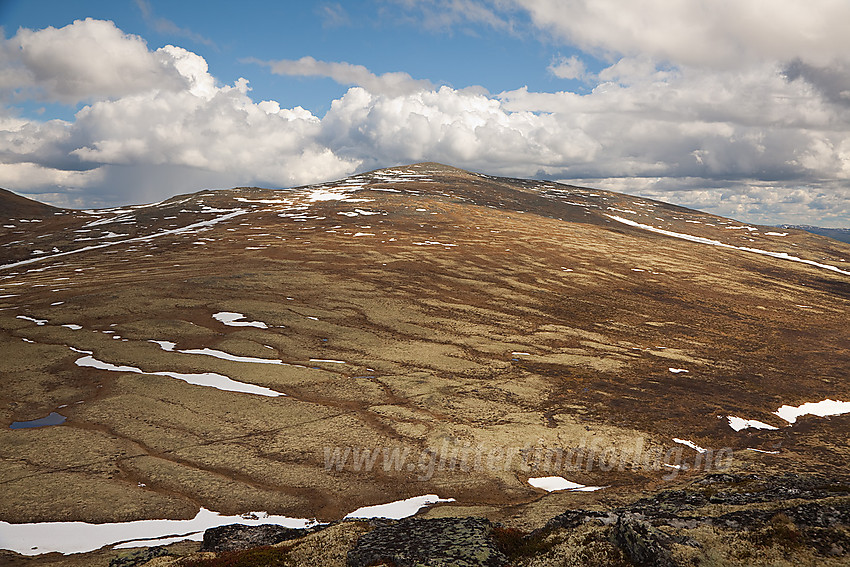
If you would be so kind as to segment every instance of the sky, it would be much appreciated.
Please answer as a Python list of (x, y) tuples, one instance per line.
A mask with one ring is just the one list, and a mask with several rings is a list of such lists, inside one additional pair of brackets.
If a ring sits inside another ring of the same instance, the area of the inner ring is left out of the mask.
[(235, 186), (288, 187), (335, 179), (377, 168), (433, 160), (487, 174), (549, 179), (658, 199), (753, 223), (850, 227), (850, 2), (839, 0), (427, 0), (294, 1), (0, 0), (0, 186), (55, 205), (86, 208), (155, 202), (177, 194)]

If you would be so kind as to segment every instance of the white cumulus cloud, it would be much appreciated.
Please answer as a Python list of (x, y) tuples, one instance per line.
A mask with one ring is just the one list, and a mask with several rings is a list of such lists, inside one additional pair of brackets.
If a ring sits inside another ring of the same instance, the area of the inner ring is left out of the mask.
[(111, 22), (88, 18), (58, 29), (50, 27), (41, 30), (19, 29), (13, 37), (3, 40), (0, 49), (0, 92), (31, 96), (47, 101), (71, 103), (105, 97), (119, 97), (155, 88), (178, 90), (184, 87), (185, 80), (167, 60), (167, 55), (159, 51), (151, 52), (142, 38), (124, 33)]
[(394, 97), (373, 94), (361, 88), (350, 89), (341, 99), (336, 100), (323, 120), (323, 140), (342, 154), (370, 164), (397, 163), (425, 160), (441, 161), (460, 166), (505, 173), (521, 171), (532, 174), (545, 167), (562, 167), (571, 162), (586, 162), (593, 157), (597, 145), (583, 131), (552, 116), (539, 116), (531, 112), (507, 110), (499, 100), (474, 91), (458, 90), (443, 86), (437, 90), (425, 91)]
[(574, 55), (568, 58), (560, 56), (549, 65), (548, 70), (556, 77), (564, 79), (583, 79), (587, 72), (584, 62)]
[(60, 29), (22, 30), (4, 43), (2, 85), (8, 91), (35, 93), (45, 99), (63, 102), (94, 101), (77, 112), (72, 121), (52, 120), (43, 122), (5, 116), (0, 122), (0, 186), (36, 194), (50, 194), (55, 203), (87, 205), (156, 200), (181, 192), (204, 187), (254, 183), (281, 187), (352, 173), (359, 163), (339, 157), (317, 140), (321, 129), (321, 120), (300, 107), (285, 110), (275, 101), (254, 102), (249, 95), (248, 82), (243, 78), (230, 85), (218, 86), (202, 56), (169, 44), (152, 52), (140, 38), (122, 33), (113, 23), (85, 19)]

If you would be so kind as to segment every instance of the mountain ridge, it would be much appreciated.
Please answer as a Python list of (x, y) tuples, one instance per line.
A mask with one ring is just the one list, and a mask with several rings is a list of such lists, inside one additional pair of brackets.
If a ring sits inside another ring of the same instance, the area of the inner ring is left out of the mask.
[(60, 211), (61, 209), (23, 196), (8, 190), (0, 188), (0, 213), (5, 217), (13, 218), (19, 216), (25, 216), (29, 217), (33, 216), (37, 218), (45, 217)]
[[(713, 215), (685, 207), (651, 199), (631, 196), (626, 194), (562, 184), (554, 182), (491, 176), (469, 172), (455, 167), (433, 162), (423, 162), (406, 166), (399, 166), (392, 168), (384, 168), (351, 176), (335, 182), (326, 182), (340, 184), (344, 183), (349, 179), (357, 179), (367, 176), (379, 175), (408, 167), (438, 172), (456, 177), (460, 176), (468, 178), (485, 178), (500, 183), (512, 184), (518, 187), (547, 187), (562, 192), (574, 191), (573, 196), (586, 198), (589, 194), (607, 200), (613, 200), (613, 204), (624, 203), (628, 206), (639, 203), (643, 206), (652, 206), (701, 218), (702, 221), (690, 220), (691, 223), (701, 224), (710, 220), (725, 224), (738, 223), (737, 227), (727, 226), (726, 228), (744, 229), (748, 232), (739, 239), (722, 239), (724, 244), (745, 244), (741, 241), (756, 242), (751, 238), (747, 238), (746, 234), (753, 232), (759, 226), (761, 234), (778, 235), (779, 233), (772, 232), (768, 226), (752, 225)], [(204, 190), (189, 194), (176, 195), (158, 203), (99, 209), (76, 210), (66, 209), (57, 209), (9, 192), (0, 193), (0, 210), (16, 210), (25, 204), (29, 209), (36, 210), (40, 207), (45, 207), (40, 218), (49, 218), (48, 213), (57, 216), (72, 214), (107, 214), (111, 211), (122, 211), (126, 213), (136, 210), (153, 208), (159, 206), (167, 206), (172, 203), (199, 198), (204, 195), (209, 196), (218, 192), (255, 191), (268, 191), (274, 194), (285, 194), (311, 187), (319, 187), (326, 184), (314, 184), (295, 188), (274, 190), (251, 187), (236, 187), (232, 189)], [(553, 205), (551, 194), (547, 195), (544, 190), (542, 198), (537, 200), (534, 212), (545, 215), (547, 210)], [(478, 205), (503, 207), (511, 204), (495, 200), (492, 194), (488, 195), (479, 193), (475, 196), (479, 199)], [(560, 221), (582, 222), (579, 210), (575, 209), (565, 215), (562, 209)], [(716, 233), (689, 230), (687, 235), (705, 238), (716, 238)], [(605, 206), (613, 212), (616, 208), (609, 204)], [(0, 252), (0, 262), (5, 259)], [(62, 242), (66, 247), (71, 243)], [(816, 233), (802, 229), (810, 234)], [(572, 203), (578, 207), (582, 204)], [(627, 214), (636, 212), (628, 210)], [(612, 218), (617, 215), (607, 215)], [(65, 249), (60, 246), (60, 252)], [(62, 229), (62, 224), (57, 228)]]
[(837, 228), (821, 227), (809, 225), (798, 225), (784, 224), (779, 226), (779, 228), (785, 228), (801, 230), (835, 239), (846, 243), (850, 243), (850, 228)]

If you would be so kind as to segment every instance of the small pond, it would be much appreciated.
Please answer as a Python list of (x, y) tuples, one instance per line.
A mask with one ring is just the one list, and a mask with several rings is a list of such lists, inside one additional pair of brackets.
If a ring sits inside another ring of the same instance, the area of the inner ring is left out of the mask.
[(13, 422), (10, 426), (11, 429), (16, 429), (33, 428), (47, 426), (60, 425), (66, 421), (66, 417), (56, 412), (51, 412), (48, 416), (28, 421), (21, 421)]

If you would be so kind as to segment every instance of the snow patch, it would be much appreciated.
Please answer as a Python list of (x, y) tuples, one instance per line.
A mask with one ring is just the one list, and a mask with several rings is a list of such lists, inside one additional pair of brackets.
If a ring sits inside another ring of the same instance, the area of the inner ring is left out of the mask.
[(438, 503), (455, 502), (455, 498), (442, 499), (437, 495), (433, 494), (429, 494), (410, 498), (385, 504), (362, 507), (346, 515), (344, 519), (364, 519), (375, 518), (398, 519), (406, 518), (415, 514), (421, 509)]
[(846, 275), (850, 275), (850, 271), (842, 270), (834, 266), (820, 263), (790, 255), (784, 252), (772, 252), (754, 248), (734, 246), (716, 240), (680, 233), (665, 230), (620, 217), (605, 214), (610, 218), (624, 224), (665, 235), (694, 242), (716, 246), (731, 249), (744, 251), (773, 257), (806, 264), (840, 273)]
[[(307, 200), (314, 202), (322, 201), (343, 200), (349, 199), (351, 196), (344, 193), (331, 191), (324, 189), (316, 189), (306, 195)], [(351, 186), (351, 188), (355, 188), (357, 186)]]
[(176, 343), (168, 341), (163, 341), (151, 340), (150, 342), (157, 344), (165, 351), (208, 356), (228, 361), (250, 363), (269, 364), (284, 365), (285, 363), (281, 360), (235, 355), (219, 350), (208, 348), (195, 349), (175, 350)]
[(528, 483), (533, 487), (542, 489), (548, 492), (566, 490), (580, 492), (586, 492), (595, 491), (604, 488), (600, 486), (588, 486), (573, 482), (559, 476), (551, 476), (547, 477), (533, 477), (528, 479)]
[(447, 247), (456, 247), (456, 244), (443, 243), (436, 241), (427, 240), (423, 242), (413, 242), (413, 244), (418, 246), (435, 245)]
[(268, 204), (291, 204), (291, 201), (284, 200), (278, 199), (249, 199), (242, 197), (236, 197), (235, 200), (241, 202), (249, 203)]
[(146, 372), (136, 367), (117, 365), (98, 360), (89, 354), (76, 360), (75, 365), (82, 367), (89, 367), (109, 371), (134, 373), (148, 375), (164, 376), (180, 380), (193, 385), (211, 387), (219, 390), (260, 395), (270, 397), (286, 396), (286, 394), (263, 387), (233, 380), (226, 376), (212, 372), (206, 373), (190, 374), (164, 371), (156, 372)]
[(54, 552), (69, 554), (90, 552), (110, 544), (123, 543), (120, 548), (154, 545), (162, 545), (168, 542), (187, 540), (201, 541), (205, 529), (235, 523), (251, 525), (274, 524), (292, 528), (306, 528), (317, 524), (316, 520), (269, 515), (264, 512), (253, 512), (245, 515), (227, 516), (202, 508), (192, 520), (140, 520), (127, 522), (94, 524), (83, 522), (45, 522), (16, 524), (0, 521), (0, 548), (8, 549), (24, 555), (36, 555)]
[(819, 402), (810, 402), (797, 406), (784, 405), (773, 413), (788, 422), (792, 424), (796, 422), (797, 418), (806, 415), (813, 415), (821, 417), (850, 413), (850, 402), (837, 401), (829, 399), (826, 399)]
[(677, 438), (673, 438), (673, 442), (687, 446), (695, 450), (700, 453), (707, 453), (706, 449), (703, 448), (688, 440), (681, 439)]
[(727, 416), (727, 419), (731, 428), (736, 431), (740, 431), (743, 429), (750, 428), (772, 430), (779, 429), (776, 427), (757, 420), (749, 420), (734, 416)]
[(267, 329), (269, 327), (266, 323), (259, 321), (241, 321), (247, 317), (241, 313), (233, 312), (219, 312), (212, 315), (214, 319), (228, 326), (241, 327), (254, 327), (263, 329)]
[(45, 319), (38, 319), (27, 316), (21, 315), (17, 315), (16, 318), (33, 322), (38, 326), (43, 326), (49, 321)]
[(115, 241), (95, 245), (87, 246), (78, 249), (61, 252), (54, 248), (55, 253), (48, 256), (41, 256), (4, 265), (0, 265), (0, 270), (7, 269), (40, 261), (69, 255), (118, 245), (127, 243), (144, 242), (163, 236), (183, 233), (197, 230), (207, 228), (224, 221), (239, 215), (244, 214), (249, 211), (238, 209), (227, 214), (208, 220), (195, 223), (182, 227), (171, 229), (145, 236), (137, 237), (125, 240)]

